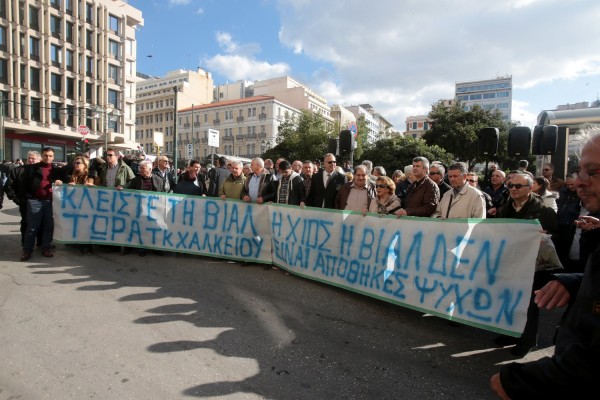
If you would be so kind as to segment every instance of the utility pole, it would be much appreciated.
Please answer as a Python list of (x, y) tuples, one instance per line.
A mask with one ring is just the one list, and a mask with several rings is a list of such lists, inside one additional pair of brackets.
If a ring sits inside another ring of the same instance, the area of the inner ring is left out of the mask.
[(173, 145), (174, 177), (174, 182), (177, 183), (178, 179), (178, 173), (177, 175), (178, 165), (178, 151), (177, 128), (178, 120), (177, 113), (177, 107), (178, 89), (178, 85), (173, 88), (174, 92), (174, 116), (173, 139)]

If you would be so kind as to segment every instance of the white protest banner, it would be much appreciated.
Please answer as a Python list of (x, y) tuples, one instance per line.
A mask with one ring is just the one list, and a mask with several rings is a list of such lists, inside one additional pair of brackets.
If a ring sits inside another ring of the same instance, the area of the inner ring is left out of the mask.
[(55, 223), (54, 238), (61, 243), (95, 243), (150, 248), (240, 260), (275, 264), (292, 273), (413, 309), (481, 328), (519, 337), (524, 327), (541, 235), (538, 221), (503, 219), (479, 220), (445, 220), (425, 218), (395, 218), (328, 210), (271, 204), (261, 205), (203, 197), (69, 185), (55, 186), (53, 193), (53, 208)]
[(404, 218), (368, 216), (331, 210), (270, 207), (270, 222), (273, 235), (273, 263), (293, 273), (427, 313), (493, 331), (519, 336), (526, 322), (526, 312), (531, 294), (533, 274), (541, 236), (539, 222), (523, 220), (445, 220), (426, 218)]
[(271, 263), (271, 237), (268, 223), (267, 208), (241, 202), (225, 201), (221, 199), (140, 191), (120, 190), (98, 187), (64, 185), (53, 187), (53, 213), (55, 221), (54, 240), (65, 243), (94, 243), (149, 248), (266, 263)]

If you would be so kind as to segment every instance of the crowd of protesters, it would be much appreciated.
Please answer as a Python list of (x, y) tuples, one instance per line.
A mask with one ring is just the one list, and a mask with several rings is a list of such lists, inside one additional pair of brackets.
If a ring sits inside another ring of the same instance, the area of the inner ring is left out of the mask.
[[(2, 200), (5, 194), (18, 205), (21, 218), (22, 262), (30, 259), (37, 243), (44, 257), (53, 257), (52, 187), (64, 184), (94, 185), (118, 189), (129, 189), (240, 200), (258, 204), (270, 202), (301, 207), (312, 207), (391, 215), (401, 218), (412, 216), (432, 218), (501, 218), (538, 219), (545, 233), (551, 235), (566, 278), (560, 280), (565, 286), (558, 287), (556, 274), (545, 272), (535, 274), (525, 330), (520, 338), (501, 336), (495, 340), (499, 346), (514, 345), (513, 354), (522, 357), (537, 345), (537, 320), (540, 306), (551, 308), (574, 303), (576, 285), (590, 258), (594, 260), (596, 270), (600, 270), (596, 248), (599, 241), (600, 193), (598, 180), (600, 161), (599, 136), (586, 145), (596, 151), (588, 165), (582, 158), (581, 170), (563, 179), (555, 176), (553, 164), (544, 164), (540, 177), (529, 173), (527, 161), (519, 162), (519, 170), (504, 171), (493, 163), (485, 177), (486, 187), (479, 187), (479, 175), (467, 169), (466, 164), (458, 162), (448, 165), (416, 155), (409, 166), (400, 166), (388, 177), (385, 169), (366, 159), (353, 168), (348, 161), (339, 166), (335, 154), (325, 154), (322, 160), (253, 159), (247, 164), (220, 156), (216, 166), (203, 166), (199, 161), (191, 160), (183, 171), (173, 169), (167, 156), (158, 156), (154, 162), (147, 160), (126, 160), (113, 149), (108, 149), (105, 158), (88, 159), (85, 155), (77, 155), (71, 164), (61, 166), (53, 163), (54, 151), (48, 147), (40, 153), (32, 151), (27, 154), (27, 163), (16, 162), (9, 168), (3, 168)], [(493, 388), (503, 399), (529, 392), (536, 382), (522, 382), (522, 374), (541, 375), (547, 372), (514, 366), (505, 368), (491, 380)], [(581, 337), (576, 342), (583, 351), (594, 345), (592, 354), (597, 356), (600, 337), (600, 311), (592, 325), (594, 339), (584, 343)], [(568, 343), (557, 347), (557, 355), (548, 361), (548, 374), (557, 373), (561, 352), (568, 352)], [(593, 362), (582, 353), (574, 360), (584, 365), (591, 363), (590, 370), (597, 374), (600, 357)], [(588, 385), (590, 373), (575, 377), (569, 371), (561, 372)], [(556, 292), (563, 296), (559, 301), (548, 302)], [(92, 252), (92, 246), (80, 247), (82, 253)], [(571, 326), (569, 334), (573, 336), (578, 327)], [(600, 288), (587, 288), (597, 295)], [(139, 256), (146, 256), (146, 250), (139, 250)], [(580, 324), (566, 318), (567, 323)], [(545, 289), (551, 284), (554, 292)]]

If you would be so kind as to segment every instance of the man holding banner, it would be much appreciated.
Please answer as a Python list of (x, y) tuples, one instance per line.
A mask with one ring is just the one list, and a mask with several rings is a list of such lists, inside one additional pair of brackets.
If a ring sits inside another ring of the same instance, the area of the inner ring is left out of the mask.
[[(491, 377), (491, 388), (501, 399), (522, 398), (596, 398), (600, 373), (600, 247), (599, 245), (589, 257), (584, 274), (557, 274), (554, 279), (535, 293), (535, 302), (539, 308), (552, 309), (570, 304), (564, 316), (557, 336), (554, 355), (524, 364), (514, 363), (503, 366), (498, 373)], [(600, 128), (594, 128), (589, 139), (583, 148), (579, 164), (581, 170), (576, 181), (577, 191), (585, 208), (591, 212), (600, 212)], [(581, 217), (577, 224), (583, 229), (597, 229), (600, 225), (598, 219), (587, 216)]]

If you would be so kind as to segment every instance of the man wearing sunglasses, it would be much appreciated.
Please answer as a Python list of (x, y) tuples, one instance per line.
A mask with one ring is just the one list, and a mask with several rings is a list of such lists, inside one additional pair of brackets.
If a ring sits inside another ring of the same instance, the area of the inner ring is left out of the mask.
[[(600, 248), (598, 239), (595, 248), (589, 257), (584, 274), (555, 274), (552, 280), (535, 293), (535, 302), (538, 308), (552, 309), (558, 307), (569, 306), (562, 319), (555, 342), (554, 355), (526, 363), (513, 363), (502, 366), (500, 372), (491, 377), (491, 389), (502, 399), (517, 398), (594, 398), (597, 394), (598, 378), (600, 371)], [(591, 213), (600, 213), (600, 129), (593, 128), (581, 152), (580, 171), (576, 180), (577, 191), (585, 208)], [(596, 231), (600, 225), (597, 218), (586, 216), (577, 220), (577, 225), (589, 233)]]
[(106, 162), (100, 166), (100, 169), (98, 174), (100, 181), (99, 186), (114, 188), (122, 188), (131, 180), (135, 177), (135, 175), (130, 167), (121, 159), (117, 155), (114, 149), (110, 148), (106, 150)]
[[(509, 192), (509, 199), (507, 203), (498, 210), (497, 217), (501, 218), (526, 219), (531, 220), (537, 219), (546, 233), (552, 234), (556, 232), (558, 227), (556, 215), (555, 211), (551, 208), (545, 206), (541, 197), (532, 192), (533, 179), (529, 174), (517, 172), (511, 179), (507, 185)], [(501, 336), (496, 339), (496, 344), (503, 345), (517, 344), (510, 352), (515, 356), (523, 357), (537, 345), (537, 337), (539, 314), (539, 309), (533, 301), (533, 295), (527, 313), (527, 321), (522, 336), (517, 339), (505, 336)], [(540, 271), (534, 275), (533, 290), (534, 291), (542, 287), (547, 281), (548, 277), (542, 273), (546, 271)]]
[(313, 207), (334, 209), (336, 208), (335, 201), (339, 190), (345, 183), (345, 176), (336, 170), (337, 164), (335, 154), (327, 153), (324, 158), (324, 169), (320, 170), (312, 176), (311, 186), (306, 201), (306, 205)]

